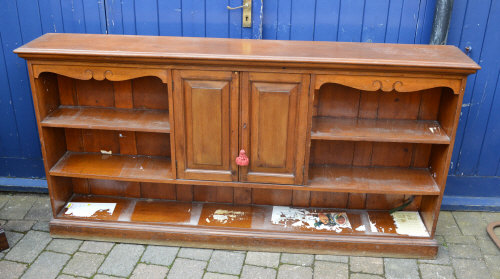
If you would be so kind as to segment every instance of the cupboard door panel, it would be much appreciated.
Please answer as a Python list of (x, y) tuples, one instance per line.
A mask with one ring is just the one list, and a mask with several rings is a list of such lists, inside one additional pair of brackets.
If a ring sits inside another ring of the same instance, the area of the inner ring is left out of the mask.
[(251, 161), (247, 167), (240, 167), (240, 181), (287, 184), (303, 184), (303, 172), (307, 118), (309, 79), (308, 75), (293, 74), (259, 73), (244, 73), (242, 87), (242, 121), (241, 125), (242, 147)]
[(237, 154), (238, 124), (238, 74), (233, 72), (179, 70), (174, 72), (175, 129), (176, 145), (177, 175), (182, 179), (192, 179), (230, 181), (237, 180), (237, 167), (232, 159)]

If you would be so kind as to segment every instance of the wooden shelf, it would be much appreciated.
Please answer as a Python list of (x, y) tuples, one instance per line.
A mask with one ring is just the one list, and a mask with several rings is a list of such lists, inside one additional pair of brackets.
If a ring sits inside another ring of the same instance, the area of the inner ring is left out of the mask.
[(361, 141), (392, 142), (424, 143), (431, 144), (450, 144), (450, 138), (437, 121), (417, 120), (397, 120), (354, 119), (323, 117), (315, 117), (312, 122), (311, 139), (330, 140)]
[(169, 116), (168, 111), (154, 110), (108, 108), (86, 107), (79, 107), (61, 106), (42, 120), (41, 125), (45, 127), (75, 128), (84, 129), (116, 130), (125, 131), (157, 132), (158, 133), (169, 133), (170, 129)]
[[(297, 225), (296, 217), (290, 216), (276, 222), (272, 222), (273, 206), (265, 205), (237, 205), (217, 203), (183, 202), (134, 198), (124, 198), (89, 195), (73, 195), (67, 202), (100, 203), (116, 203), (113, 211), (99, 211), (90, 216), (75, 216), (63, 206), (51, 223), (51, 235), (78, 238), (92, 237), (103, 240), (116, 240), (165, 245), (186, 245), (195, 243), (202, 246), (220, 249), (246, 249), (249, 245), (256, 249), (263, 249), (267, 251), (282, 251), (284, 247), (292, 245), (294, 251), (305, 253), (328, 253), (333, 250), (353, 254), (379, 256), (383, 253), (401, 257), (412, 257), (419, 256), (432, 257), (436, 252), (438, 244), (428, 236), (411, 236), (399, 232), (393, 217), (387, 211), (355, 210), (343, 209), (350, 223), (350, 227), (332, 230), (318, 229), (305, 223)], [(324, 213), (339, 212), (339, 210), (322, 208), (307, 208), (308, 213)], [(421, 251), (418, 255), (413, 251), (417, 248)], [(184, 237), (178, 239), (178, 234)], [(404, 248), (411, 247), (410, 251)]]
[(438, 186), (428, 170), (424, 169), (391, 168), (379, 167), (362, 167), (340, 166), (329, 166), (312, 166), (309, 170), (309, 187), (319, 190), (323, 189), (325, 190), (332, 191), (358, 193), (399, 194), (414, 195), (439, 195), (440, 191)]
[(124, 181), (153, 182), (164, 182), (172, 179), (171, 162), (169, 158), (163, 157), (140, 156), (120, 155), (105, 155), (97, 153), (80, 153), (68, 151), (56, 164), (50, 171), (50, 175), (57, 176), (85, 178), (106, 179), (114, 179)]

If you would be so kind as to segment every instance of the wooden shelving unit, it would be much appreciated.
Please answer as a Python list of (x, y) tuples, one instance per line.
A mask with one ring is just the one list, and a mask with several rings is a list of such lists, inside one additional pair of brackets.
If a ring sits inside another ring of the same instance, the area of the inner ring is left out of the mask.
[[(55, 236), (222, 248), (315, 253), (336, 253), (431, 258), (436, 255), (438, 246), (434, 235), (451, 156), (467, 75), (475, 72), (479, 66), (453, 46), (398, 45), (225, 39), (91, 35), (83, 34), (47, 34), (14, 51), (27, 60), (54, 219), (50, 223), (51, 234)], [(388, 211), (409, 201), (403, 212), (391, 215)], [(419, 232), (405, 230), (403, 223), (409, 221)], [(76, 210), (73, 206), (86, 206), (89, 212)]]

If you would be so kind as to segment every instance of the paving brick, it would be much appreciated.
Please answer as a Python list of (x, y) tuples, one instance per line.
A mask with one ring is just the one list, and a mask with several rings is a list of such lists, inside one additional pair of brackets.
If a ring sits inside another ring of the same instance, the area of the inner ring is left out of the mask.
[(123, 278), (125, 277), (121, 277), (111, 276), (102, 274), (98, 274), (94, 276), (93, 279), (112, 279)]
[(315, 258), (316, 260), (327, 261), (344, 263), (348, 263), (348, 261), (349, 257), (347, 256), (329, 255), (316, 255)]
[(271, 268), (256, 266), (245, 265), (243, 268), (240, 279), (272, 279), (276, 278), (276, 270)]
[(70, 254), (72, 254), (77, 251), (79, 247), (82, 243), (83, 241), (79, 240), (67, 239), (53, 239), (46, 249), (47, 250), (63, 253)]
[(420, 260), (417, 261), (420, 263), (437, 264), (442, 265), (446, 265), (450, 264), (450, 258), (449, 251), (448, 247), (443, 246), (439, 246), (438, 251), (438, 255), (437, 253), (436, 259)]
[(27, 220), (9, 220), (3, 227), (5, 230), (19, 232), (25, 232), (29, 231), (32, 227), (34, 225), (35, 221)]
[(453, 270), (453, 268), (449, 266), (441, 265), (423, 264), (419, 265), (421, 277), (423, 279), (436, 279), (438, 278), (453, 279), (455, 278)]
[(27, 266), (26, 264), (17, 263), (8, 261), (0, 261), (0, 278), (5, 279), (16, 279), (20, 277), (23, 273), (25, 270)]
[(486, 223), (497, 222), (495, 221), (500, 221), (500, 212), (480, 212), (481, 216)]
[(435, 238), (437, 242), (441, 245), (445, 245), (446, 241), (445, 242), (445, 237), (441, 235), (436, 235)]
[(452, 259), (452, 264), (455, 271), (455, 274), (458, 279), (472, 279), (470, 278), (479, 279), (491, 279), (492, 277), (486, 265), (483, 261), (478, 260), (462, 259)]
[(311, 267), (292, 265), (285, 264), (280, 266), (278, 270), (278, 274), (277, 278), (280, 279), (305, 279), (312, 278), (313, 276), (313, 271)]
[(209, 260), (212, 254), (213, 250), (211, 249), (207, 249), (187, 248), (181, 248), (178, 254), (178, 257), (190, 259), (201, 260), (205, 261)]
[(38, 221), (32, 228), (32, 230), (42, 231), (49, 232), (49, 222), (47, 221)]
[(41, 196), (35, 201), (33, 205), (24, 218), (30, 220), (40, 220), (49, 221), (52, 217), (52, 210), (49, 197), (48, 196)]
[(5, 253), (4, 252), (0, 252), (0, 259), (3, 259), (5, 255)]
[(141, 263), (136, 266), (130, 279), (145, 279), (143, 278), (152, 279), (164, 279), (167, 274), (169, 270), (167, 267), (155, 265), (149, 265)]
[(14, 232), (6, 231), (5, 234), (10, 247), (12, 248), (13, 247), (22, 239), (24, 235), (22, 233), (18, 233)]
[(212, 272), (239, 275), (241, 272), (245, 258), (245, 254), (239, 253), (235, 253), (231, 251), (225, 251), (217, 250), (213, 252), (213, 253), (208, 265), (207, 270)]
[(49, 234), (45, 232), (29, 231), (8, 253), (5, 258), (11, 260), (26, 263), (32, 263), (47, 245), (50, 242), (51, 238)]
[(97, 254), (91, 254), (83, 252), (76, 252), (73, 256), (69, 262), (64, 268), (63, 273), (78, 276), (89, 277), (93, 275), (97, 270), (104, 260), (106, 256)]
[(356, 273), (352, 273), (350, 277), (350, 279), (383, 279), (385, 278), (377, 275), (368, 274)]
[(316, 261), (314, 265), (314, 279), (348, 279), (349, 275), (348, 265), (343, 263), (326, 262), (322, 261)]
[(108, 275), (121, 276), (125, 277), (129, 276), (132, 272), (136, 264), (139, 260), (141, 256), (144, 251), (144, 247), (142, 245), (122, 244), (116, 244), (111, 251), (100, 268), (99, 267), (99, 272)]
[(485, 262), (493, 278), (500, 278), (500, 255), (486, 255), (484, 256)]
[(62, 254), (50, 252), (43, 252), (29, 268), (26, 272), (21, 278), (24, 279), (41, 279), (39, 278), (49, 279), (56, 278), (70, 257), (69, 255)]
[(456, 223), (454, 218), (451, 212), (447, 211), (442, 211), (439, 215), (436, 231), (436, 235), (461, 235), (461, 231)]
[(179, 247), (174, 247), (154, 246), (148, 246), (145, 251), (140, 261), (150, 264), (163, 265), (168, 266), (172, 264), (179, 250)]
[(64, 274), (59, 275), (56, 279), (86, 279), (83, 277), (77, 277), (70, 275)]
[(7, 203), (11, 196), (7, 194), (3, 193), (1, 193), (0, 196), (0, 209)]
[(37, 197), (33, 195), (12, 195), (8, 202), (3, 207), (0, 211), (0, 219), (14, 220), (15, 219), (23, 219), (24, 217), (32, 206), (35, 201), (36, 201)]
[(455, 218), (456, 222), (460, 229), (463, 235), (474, 235), (487, 236), (486, 230), (487, 224), (482, 217), (481, 212), (458, 212), (456, 211), (452, 213)]
[(250, 251), (247, 254), (245, 261), (246, 264), (276, 268), (278, 267), (280, 260), (280, 253), (257, 252), (256, 252)]
[(169, 279), (199, 279), (203, 277), (204, 270), (208, 262), (203, 261), (193, 260), (190, 259), (176, 258), (169, 273), (167, 277)]
[(92, 253), (103, 254), (107, 254), (112, 248), (114, 244), (115, 243), (109, 242), (89, 241), (84, 241), (82, 245), (80, 246), (79, 250), (82, 251)]
[(416, 260), (412, 259), (400, 259), (384, 258), (385, 270), (385, 275), (387, 279), (420, 279), (419, 275)]
[(223, 274), (207, 272), (207, 273), (204, 274), (203, 279), (238, 279), (238, 277), (233, 275)]
[(383, 274), (384, 272), (384, 263), (382, 258), (368, 257), (350, 257), (350, 270), (351, 272), (355, 272), (375, 274)]
[(488, 237), (480, 236), (476, 236), (477, 240), (477, 245), (480, 249), (483, 255), (500, 255), (500, 250), (491, 239), (488, 235)]
[(445, 236), (446, 243), (449, 244), (476, 244), (476, 239), (474, 236), (470, 235), (448, 235), (450, 236)]
[(475, 246), (476, 245), (460, 244), (451, 244), (447, 247), (449, 247), (450, 255), (453, 258), (466, 258), (473, 259), (481, 257), (481, 253), (479, 247)]
[(313, 263), (314, 259), (314, 255), (304, 254), (297, 254), (283, 253), (281, 257), (281, 261), (282, 263), (298, 265), (305, 266), (311, 266)]

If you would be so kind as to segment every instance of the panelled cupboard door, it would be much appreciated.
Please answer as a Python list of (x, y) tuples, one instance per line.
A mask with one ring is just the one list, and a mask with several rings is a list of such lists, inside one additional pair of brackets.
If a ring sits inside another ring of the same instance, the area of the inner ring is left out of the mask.
[(220, 181), (238, 181), (237, 166), (234, 160), (238, 153), (238, 95), (239, 77), (237, 72), (221, 71), (175, 70), (173, 74), (173, 90), (175, 122), (175, 141), (177, 168), (177, 177), (181, 179), (215, 180)]
[(249, 160), (249, 165), (239, 169), (240, 181), (283, 184), (303, 184), (306, 136), (307, 128), (308, 94), (310, 79), (309, 75), (297, 74), (262, 73), (242, 73), (241, 90), (241, 148), (245, 150)]

